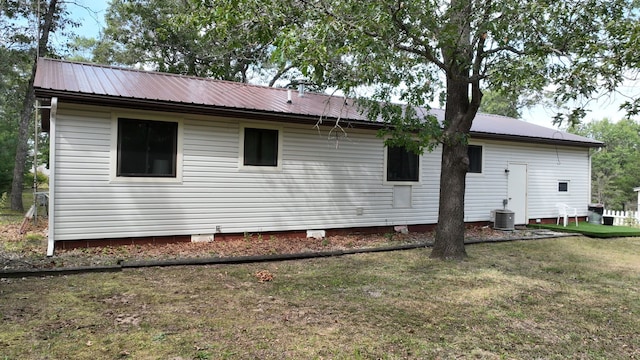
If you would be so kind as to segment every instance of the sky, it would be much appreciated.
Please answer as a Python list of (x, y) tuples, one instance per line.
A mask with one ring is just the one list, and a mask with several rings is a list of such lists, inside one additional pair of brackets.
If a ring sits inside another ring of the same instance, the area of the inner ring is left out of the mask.
[[(69, 8), (72, 17), (81, 23), (81, 26), (75, 30), (76, 33), (86, 37), (95, 37), (97, 38), (104, 25), (104, 16), (109, 5), (110, 0), (75, 0), (81, 6), (70, 4)], [(586, 122), (608, 118), (613, 121), (617, 121), (623, 118), (625, 114), (619, 110), (619, 105), (626, 101), (624, 96), (616, 95), (614, 96), (604, 96), (589, 105), (587, 114), (583, 121)], [(544, 106), (538, 106), (531, 108), (521, 110), (522, 120), (532, 123), (550, 128), (556, 128), (552, 122), (552, 118), (556, 114), (556, 110), (543, 107)], [(640, 97), (640, 82), (626, 84), (626, 86), (620, 89), (622, 93), (637, 97)]]
[[(629, 82), (624, 84), (619, 89), (620, 94), (609, 94), (601, 96), (597, 101), (593, 101), (587, 105), (587, 113), (582, 122), (588, 122), (601, 120), (605, 118), (615, 122), (624, 118), (626, 113), (619, 109), (620, 105), (631, 99), (628, 97), (640, 97), (640, 81)], [(529, 109), (525, 109), (521, 111), (522, 119), (528, 122), (552, 128), (555, 128), (551, 120), (558, 110), (542, 107), (544, 106), (537, 106)]]
[(72, 17), (76, 20), (81, 23), (80, 27), (73, 30), (78, 34), (87, 37), (97, 37), (104, 24), (104, 16), (109, 5), (110, 1), (108, 0), (76, 0), (75, 3), (79, 5), (71, 4), (67, 5)]

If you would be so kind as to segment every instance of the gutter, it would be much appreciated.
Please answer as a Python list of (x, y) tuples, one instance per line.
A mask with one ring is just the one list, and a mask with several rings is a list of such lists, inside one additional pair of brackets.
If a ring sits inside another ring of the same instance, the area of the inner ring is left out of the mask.
[(470, 135), (472, 139), (488, 139), (517, 141), (525, 141), (528, 143), (534, 143), (555, 145), (573, 146), (591, 148), (599, 148), (607, 146), (602, 142), (585, 142), (562, 139), (556, 139), (536, 137), (521, 135), (511, 135), (491, 133), (470, 131)]
[[(283, 112), (264, 111), (239, 108), (217, 107), (213, 105), (204, 105), (193, 103), (173, 102), (150, 99), (143, 99), (124, 97), (117, 97), (106, 95), (72, 92), (39, 88), (35, 88), (36, 96), (41, 97), (58, 97), (63, 100), (76, 104), (100, 106), (108, 106), (140, 110), (173, 112), (174, 113), (185, 112), (193, 114), (257, 120), (268, 120), (302, 124), (316, 124), (320, 118), (316, 115), (304, 114), (295, 114)], [(573, 146), (592, 148), (602, 147), (606, 144), (599, 142), (583, 142), (561, 139), (542, 138), (523, 135), (516, 135), (476, 132), (472, 130), (470, 134), (472, 138), (523, 141), (530, 143)], [(363, 129), (372, 129), (376, 130), (384, 128), (389, 125), (382, 122), (374, 122), (363, 119), (350, 119), (344, 118), (340, 120)], [(329, 121), (336, 121), (336, 118), (322, 118)]]
[(50, 141), (49, 146), (49, 168), (52, 175), (49, 179), (49, 202), (48, 209), (49, 225), (48, 230), (47, 255), (49, 257), (54, 255), (55, 243), (55, 215), (56, 209), (55, 205), (56, 191), (55, 182), (56, 184), (56, 178), (55, 174), (56, 170), (56, 149), (57, 145), (56, 138), (56, 119), (58, 107), (58, 97), (51, 97), (50, 113), (49, 136)]
[[(163, 111), (175, 113), (184, 112), (200, 115), (219, 116), (256, 120), (274, 120), (292, 123), (303, 123), (316, 124), (319, 118), (317, 115), (295, 114), (283, 112), (276, 112), (256, 110), (241, 108), (217, 107), (213, 105), (202, 105), (193, 103), (173, 102), (160, 100), (117, 97), (105, 95), (69, 92), (36, 88), (35, 92), (38, 97), (57, 97), (70, 103), (86, 105), (120, 107), (121, 108), (154, 111)], [(357, 125), (361, 128), (379, 129), (385, 127), (387, 124), (355, 119), (340, 119), (353, 125)], [(322, 119), (334, 121), (339, 119), (333, 118), (324, 118)]]

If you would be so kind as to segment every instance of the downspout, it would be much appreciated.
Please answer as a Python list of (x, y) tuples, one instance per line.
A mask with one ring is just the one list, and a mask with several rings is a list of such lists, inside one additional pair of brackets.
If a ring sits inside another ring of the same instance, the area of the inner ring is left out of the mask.
[(638, 223), (640, 223), (640, 188), (634, 188), (634, 192), (635, 190), (638, 194), (637, 195), (638, 199), (636, 212), (636, 216), (635, 216), (637, 224)]
[(37, 178), (38, 170), (38, 153), (39, 129), (38, 124), (40, 105), (40, 101), (36, 99), (35, 104), (34, 129), (34, 142), (33, 165), (34, 172), (33, 183), (33, 192), (34, 226), (37, 226), (38, 208), (38, 182)]
[(591, 149), (587, 149), (588, 163), (588, 185), (587, 190), (588, 188), (588, 192), (587, 201), (588, 199), (587, 205), (592, 203), (593, 200), (592, 195), (592, 153)]
[(49, 162), (50, 175), (49, 182), (49, 198), (48, 215), (49, 219), (48, 234), (47, 256), (53, 256), (55, 247), (55, 215), (56, 209), (55, 205), (56, 175), (56, 121), (58, 101), (58, 97), (52, 97), (51, 100), (50, 119), (49, 142), (50, 151)]

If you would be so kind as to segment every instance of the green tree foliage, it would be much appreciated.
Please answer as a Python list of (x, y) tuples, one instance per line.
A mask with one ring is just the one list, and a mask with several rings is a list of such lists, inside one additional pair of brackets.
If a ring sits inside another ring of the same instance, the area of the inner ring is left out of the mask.
[(82, 36), (78, 36), (71, 38), (68, 44), (68, 48), (69, 54), (65, 56), (66, 60), (82, 62), (93, 62), (96, 55), (100, 53), (101, 49), (100, 47), (107, 45), (94, 38), (90, 38)]
[(519, 119), (521, 116), (517, 94), (505, 94), (493, 91), (483, 91), (483, 98), (480, 106), (479, 111), (485, 113), (505, 116)]
[(159, 71), (244, 82), (248, 82), (251, 78), (260, 77), (272, 85), (293, 67), (286, 64), (276, 68), (271, 61), (271, 54), (275, 37), (283, 26), (294, 19), (286, 13), (278, 14), (279, 9), (268, 7), (269, 3), (251, 1), (239, 8), (224, 0), (201, 1), (197, 0), (139, 0), (133, 1), (113, 0), (106, 16), (107, 25), (100, 43), (94, 50), (95, 60), (101, 62), (152, 67)]
[(12, 20), (21, 14), (20, 9), (16, 4), (2, 2), (0, 9), (0, 63), (0, 111), (0, 159), (0, 193), (8, 192), (12, 182), (19, 121), (22, 104), (22, 94), (26, 93), (27, 83), (27, 76), (31, 66), (29, 49), (26, 44), (30, 41), (29, 37), (24, 33), (29, 31), (24, 25)]
[(592, 201), (604, 204), (607, 209), (618, 210), (628, 209), (631, 204), (635, 204), (637, 200), (637, 193), (632, 190), (640, 185), (640, 124), (636, 121), (629, 119), (624, 119), (617, 122), (613, 122), (606, 118), (602, 120), (581, 124), (570, 131), (577, 134), (605, 142), (607, 146), (592, 153)]
[(21, 97), (17, 94), (24, 94), (27, 84), (25, 77), (29, 70), (29, 57), (24, 43), (29, 39), (24, 33), (25, 27), (11, 19), (20, 15), (20, 8), (15, 4), (2, 1), (0, 8), (0, 75), (0, 124), (0, 172), (0, 194), (9, 191), (13, 175), (15, 152), (17, 144), (18, 120), (20, 116), (20, 109), (22, 104)]
[(25, 175), (25, 183), (28, 184), (34, 184), (34, 180), (37, 185), (39, 189), (40, 188), (47, 185), (48, 183), (48, 176), (43, 173), (39, 171), (38, 171), (34, 178), (34, 173), (30, 172)]
[[(25, 92), (26, 84), (23, 74), (28, 71), (25, 67), (29, 63), (22, 52), (5, 47), (0, 47), (0, 73), (3, 75), (0, 78), (0, 150), (0, 189), (0, 193), (8, 192), (11, 185), (17, 140), (18, 119), (20, 115), (21, 99), (15, 94), (21, 94)], [(7, 40), (3, 39), (3, 43)]]
[(2, 56), (15, 61), (11, 63), (3, 63), (8, 75), (2, 79), (2, 91), (10, 98), (2, 103), (2, 117), (6, 117), (7, 123), (0, 127), (1, 134), (0, 138), (5, 138), (8, 133), (15, 145), (14, 159), (12, 168), (11, 205), (12, 210), (24, 211), (22, 196), (24, 175), (28, 171), (27, 164), (27, 156), (29, 148), (29, 137), (32, 132), (33, 114), (35, 99), (33, 88), (33, 81), (35, 76), (37, 56), (45, 56), (52, 53), (49, 41), (49, 35), (53, 33), (61, 36), (68, 35), (64, 32), (67, 25), (74, 25), (68, 18), (65, 1), (51, 0), (47, 1), (2, 1), (0, 16), (0, 31), (3, 40), (0, 45)]
[[(419, 148), (431, 148), (436, 141), (442, 148), (439, 218), (432, 258), (464, 258), (464, 204), (465, 182), (468, 161), (466, 141), (474, 118), (482, 102), (484, 88), (501, 92), (527, 95), (541, 92), (553, 85), (552, 98), (559, 104), (576, 103), (589, 98), (601, 88), (612, 90), (619, 86), (630, 63), (616, 60), (638, 51), (628, 47), (627, 27), (638, 27), (638, 2), (633, 0), (505, 1), (452, 0), (448, 1), (390, 0), (308, 0), (292, 3), (303, 7), (305, 22), (293, 22), (280, 36), (276, 53), (284, 60), (295, 62), (305, 74), (319, 83), (339, 88), (352, 95), (362, 86), (374, 87), (373, 102), (363, 102), (370, 117), (381, 118), (392, 125), (393, 141), (413, 146), (417, 134)], [(441, 127), (432, 119), (412, 110), (417, 106), (423, 106), (438, 98), (445, 104), (445, 118)], [(585, 110), (577, 108), (557, 117), (557, 121), (576, 122)], [(410, 106), (396, 107), (389, 102), (396, 96)], [(236, 0), (236, 6), (242, 8), (252, 0)]]

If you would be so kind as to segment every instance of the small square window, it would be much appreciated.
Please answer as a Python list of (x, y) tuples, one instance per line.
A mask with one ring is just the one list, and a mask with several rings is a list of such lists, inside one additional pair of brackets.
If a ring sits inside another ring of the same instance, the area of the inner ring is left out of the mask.
[(123, 177), (176, 177), (178, 122), (157, 121), (122, 118), (118, 118), (117, 152), (117, 168), (116, 175)]
[(566, 181), (560, 181), (558, 184), (558, 191), (561, 192), (568, 192), (568, 182)]
[(482, 173), (482, 162), (483, 150), (482, 146), (474, 145), (469, 145), (468, 148), (469, 167), (468, 170), (469, 173)]
[(387, 163), (386, 180), (390, 182), (394, 181), (397, 182), (419, 182), (419, 155), (412, 152), (403, 147), (387, 146)]
[(278, 167), (278, 145), (279, 131), (274, 129), (250, 128), (244, 128), (244, 154), (243, 165), (248, 166), (253, 166)]

